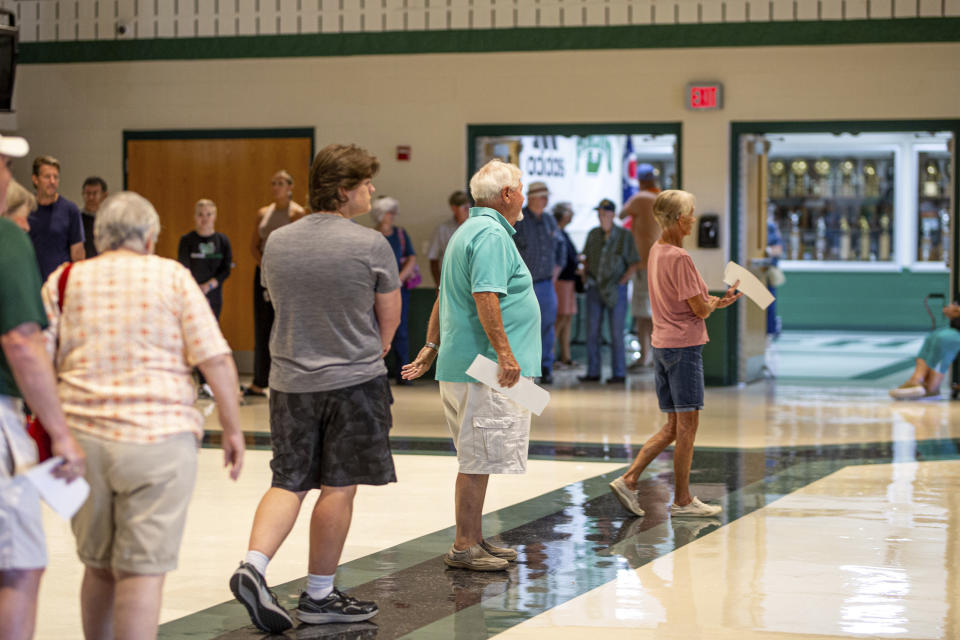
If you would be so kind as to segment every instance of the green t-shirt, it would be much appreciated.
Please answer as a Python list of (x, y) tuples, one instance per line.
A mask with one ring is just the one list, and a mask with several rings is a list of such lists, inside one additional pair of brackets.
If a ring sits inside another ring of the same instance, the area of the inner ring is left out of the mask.
[(631, 232), (614, 224), (608, 237), (604, 235), (602, 227), (596, 227), (588, 233), (583, 252), (586, 258), (587, 287), (597, 287), (599, 295), (605, 306), (612, 308), (616, 306), (619, 282), (626, 270), (641, 259)]
[[(41, 283), (37, 262), (32, 244), (27, 234), (9, 220), (0, 218), (0, 336), (25, 323), (34, 322), (44, 329), (48, 323), (40, 295)], [(21, 397), (4, 354), (0, 349), (0, 395)]]
[(478, 353), (496, 361), (497, 357), (480, 322), (473, 294), (480, 292), (493, 292), (498, 294), (504, 328), (511, 348), (524, 376), (533, 377), (541, 375), (540, 309), (533, 289), (531, 276), (512, 239), (515, 230), (499, 212), (486, 207), (473, 207), (470, 211), (469, 217), (453, 235), (444, 254), (441, 275), (439, 312), (440, 316), (441, 341), (437, 361), (436, 380), (452, 382), (477, 382), (465, 372)]

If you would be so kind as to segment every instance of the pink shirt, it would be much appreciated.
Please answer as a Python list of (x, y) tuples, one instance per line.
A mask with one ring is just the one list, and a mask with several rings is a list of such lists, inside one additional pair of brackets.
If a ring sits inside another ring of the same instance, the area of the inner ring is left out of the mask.
[(218, 355), (231, 353), (208, 303), (190, 272), (176, 261), (153, 256), (143, 256), (121, 251), (114, 251), (74, 264), (68, 278), (62, 317), (58, 303), (58, 283), (62, 267), (53, 272), (41, 291), (50, 323), (47, 336), (60, 338), (55, 362), (59, 375), (59, 396), (70, 428), (110, 440), (132, 443), (151, 443), (185, 431), (202, 437), (203, 418), (194, 406), (195, 394), (191, 373), (196, 364)]
[(707, 286), (697, 270), (690, 255), (684, 249), (657, 241), (651, 248), (648, 263), (649, 294), (653, 318), (652, 346), (658, 348), (679, 348), (706, 344), (709, 340), (704, 320), (695, 315), (687, 302), (691, 298), (701, 294), (705, 301), (709, 295)]

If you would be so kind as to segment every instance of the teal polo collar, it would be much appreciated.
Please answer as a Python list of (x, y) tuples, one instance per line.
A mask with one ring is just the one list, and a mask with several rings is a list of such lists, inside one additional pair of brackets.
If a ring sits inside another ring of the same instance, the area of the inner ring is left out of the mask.
[(475, 217), (484, 216), (489, 217), (497, 221), (512, 236), (516, 233), (516, 229), (505, 219), (501, 213), (491, 208), (485, 207), (472, 207), (469, 212), (469, 217)]

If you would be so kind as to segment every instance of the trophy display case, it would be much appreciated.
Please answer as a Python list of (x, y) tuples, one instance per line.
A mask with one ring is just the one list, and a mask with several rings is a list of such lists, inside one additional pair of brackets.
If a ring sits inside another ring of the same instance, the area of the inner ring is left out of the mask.
[(874, 132), (857, 134), (788, 134), (771, 139), (766, 159), (768, 219), (777, 225), (783, 244), (783, 268), (803, 270), (848, 270), (877, 271), (905, 269), (927, 271), (946, 271), (949, 257), (953, 182), (952, 137), (950, 133), (922, 132)]
[(950, 190), (951, 165), (949, 153), (945, 151), (920, 151), (918, 155), (918, 174), (917, 262), (947, 262), (949, 257), (951, 205)]
[(784, 242), (783, 254), (786, 259), (798, 261), (841, 261), (890, 262), (893, 258), (895, 159), (893, 151), (854, 155), (852, 150), (846, 153), (798, 154), (771, 154), (768, 158), (768, 196), (772, 218), (779, 228)]

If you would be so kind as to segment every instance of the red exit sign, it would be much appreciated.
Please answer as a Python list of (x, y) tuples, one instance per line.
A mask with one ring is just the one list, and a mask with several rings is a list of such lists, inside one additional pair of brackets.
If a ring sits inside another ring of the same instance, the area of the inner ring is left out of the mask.
[(722, 108), (722, 85), (718, 83), (692, 83), (687, 85), (686, 94), (686, 107), (692, 110), (716, 110)]

